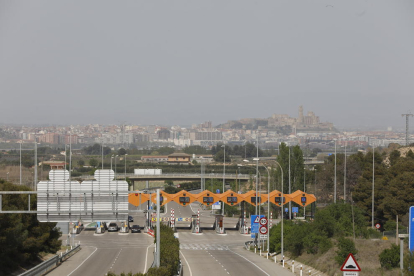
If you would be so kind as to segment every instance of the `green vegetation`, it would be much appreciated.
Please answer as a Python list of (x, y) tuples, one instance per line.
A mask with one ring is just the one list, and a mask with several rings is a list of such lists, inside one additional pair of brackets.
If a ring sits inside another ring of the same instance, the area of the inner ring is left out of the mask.
[(399, 266), (400, 260), (400, 247), (395, 245), (393, 243), (390, 249), (384, 249), (379, 256), (380, 263), (382, 268), (389, 269), (394, 268)]
[(356, 255), (358, 251), (356, 250), (354, 241), (350, 239), (343, 237), (342, 237), (338, 239), (338, 249), (336, 252), (335, 261), (336, 261), (338, 265), (342, 265), (345, 261), (348, 255), (351, 253), (354, 255)]
[[(33, 261), (37, 261), (41, 252), (50, 253), (55, 253), (61, 248), (61, 242), (58, 238), (62, 235), (56, 227), (56, 223), (39, 223), (35, 214), (0, 214), (0, 274), (3, 272), (7, 273), (23, 265)], [(2, 195), (3, 205), (3, 210), (23, 210), (27, 208), (28, 195)], [(3, 180), (0, 180), (0, 190), (5, 191), (29, 191), (30, 189), (24, 186), (20, 186), (14, 185)], [(35, 209), (37, 203), (36, 196), (31, 195), (31, 208)]]
[[(347, 243), (348, 239), (344, 242), (344, 237), (353, 236), (352, 209), (352, 205), (340, 203), (331, 205), (321, 210), (316, 211), (314, 222), (307, 222), (285, 221), (284, 226), (285, 250), (289, 251), (292, 256), (296, 257), (301, 255), (305, 252), (309, 254), (320, 254), (330, 250), (337, 239), (339, 247), (343, 246), (347, 251), (350, 248)], [(354, 209), (355, 233), (355, 237), (369, 237), (371, 233), (366, 227), (367, 222), (364, 216), (364, 211), (356, 207)], [(281, 248), (281, 224), (273, 226), (270, 230), (270, 252), (280, 252)]]

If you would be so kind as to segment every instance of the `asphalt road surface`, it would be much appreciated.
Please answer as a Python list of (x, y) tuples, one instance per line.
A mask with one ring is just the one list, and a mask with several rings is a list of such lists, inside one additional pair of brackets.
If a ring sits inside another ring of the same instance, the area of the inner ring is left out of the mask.
[[(217, 234), (214, 230), (205, 230), (200, 234), (194, 234), (188, 229), (190, 222), (175, 223), (179, 227), (178, 234), (180, 245), (180, 257), (183, 264), (185, 276), (238, 275), (273, 275), (284, 276), (293, 275), (292, 273), (271, 261), (257, 255), (244, 249), (244, 242), (251, 240), (250, 235), (242, 235), (237, 230), (228, 230), (235, 227), (239, 218), (224, 218), (224, 224), (226, 228), (226, 235)], [(118, 274), (122, 272), (146, 272), (153, 262), (154, 238), (145, 233), (121, 233), (113, 232), (101, 234), (94, 234), (94, 231), (84, 231), (75, 237), (75, 243), (80, 242), (83, 249), (70, 258), (48, 275), (105, 275), (109, 270)], [(164, 217), (170, 217), (170, 210), (174, 208), (175, 218), (188, 218), (200, 211), (201, 227), (211, 227), (215, 219), (214, 215), (209, 208), (205, 208), (197, 202), (184, 207), (174, 202), (166, 204)], [(134, 220), (131, 224), (139, 224), (142, 228), (145, 224), (145, 212), (133, 213)], [(134, 210), (145, 210), (147, 205), (129, 207)]]

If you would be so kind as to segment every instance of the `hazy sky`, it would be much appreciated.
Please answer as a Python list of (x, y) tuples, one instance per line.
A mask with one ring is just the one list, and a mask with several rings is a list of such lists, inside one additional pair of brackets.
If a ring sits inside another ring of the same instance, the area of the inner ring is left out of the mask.
[(35, 123), (66, 124), (113, 123), (185, 125), (211, 120), (215, 126), (230, 119), (270, 117), (275, 112), (297, 117), (298, 105), (303, 105), (305, 113), (311, 109), (324, 121), (331, 121), (337, 126), (404, 126), (405, 121), (400, 115), (414, 109), (414, 0), (217, 0), (115, 1), (111, 0), (81, 1), (28, 1), (0, 0), (0, 123)]

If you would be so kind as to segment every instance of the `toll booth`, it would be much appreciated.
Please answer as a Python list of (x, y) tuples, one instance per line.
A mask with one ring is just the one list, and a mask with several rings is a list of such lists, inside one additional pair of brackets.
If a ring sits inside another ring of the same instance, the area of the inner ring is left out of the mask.
[(215, 227), (216, 233), (221, 234), (225, 234), (224, 221), (224, 216), (222, 215), (215, 215)]
[(105, 226), (103, 222), (99, 222), (98, 220), (95, 232), (97, 234), (102, 234), (104, 233), (106, 229), (105, 230)]
[(201, 233), (200, 220), (198, 215), (192, 215), (191, 222), (191, 227), (192, 233)]
[(83, 223), (80, 221), (79, 221), (75, 223), (73, 228), (72, 230), (72, 234), (79, 234), (83, 229)]
[(129, 229), (127, 221), (123, 221), (121, 224), (120, 231), (120, 233), (129, 233)]

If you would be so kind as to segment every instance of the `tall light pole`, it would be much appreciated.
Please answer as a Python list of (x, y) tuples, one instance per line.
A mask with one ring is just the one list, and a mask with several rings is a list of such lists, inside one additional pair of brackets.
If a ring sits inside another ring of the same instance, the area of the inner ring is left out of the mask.
[(374, 230), (374, 196), (375, 180), (375, 158), (374, 160), (375, 154), (375, 149), (374, 144), (372, 148), (373, 152), (373, 167), (372, 184), (372, 227)]
[(20, 185), (22, 185), (22, 139), (20, 142)]
[(125, 177), (125, 181), (126, 179), (126, 165), (127, 161), (126, 163), (127, 155), (129, 154), (125, 154), (124, 159), (125, 157), (125, 173), (124, 171)]
[[(289, 156), (288, 160), (289, 160), (288, 164), (289, 168), (289, 175), (288, 173), (289, 179), (289, 194), (291, 194), (291, 148), (289, 144)], [(291, 208), (291, 201), (289, 201), (289, 217), (290, 221), (292, 219)], [(283, 212), (282, 213), (283, 215)]]
[[(225, 171), (226, 157), (225, 153), (226, 151), (225, 144), (221, 146), (224, 147), (224, 155), (223, 170), (223, 188), (222, 193), (224, 193), (225, 185)], [(222, 210), (222, 214), (224, 217), (224, 202), (223, 200), (222, 205), (223, 205)]]
[(346, 149), (347, 151), (347, 141), (345, 144), (344, 164), (344, 202), (346, 202), (346, 168), (347, 154)]
[(9, 181), (9, 172), (7, 172), (7, 181)]
[(35, 154), (34, 159), (34, 184), (33, 186), (36, 191), (37, 187), (36, 189), (37, 186), (38, 173), (37, 170), (38, 165), (37, 162), (37, 139), (35, 135), (34, 156)]
[(111, 162), (110, 165), (111, 163), (110, 168), (112, 171), (112, 160), (114, 157), (114, 155), (112, 155), (111, 158)]
[[(258, 195), (258, 164), (259, 158), (258, 154), (259, 144), (259, 140), (258, 131), (256, 136), (257, 140), (257, 144), (256, 145), (257, 149), (256, 166), (256, 194), (255, 215), (259, 214), (258, 213), (257, 195)], [(254, 158), (253, 160), (255, 160)]]
[(103, 136), (101, 139), (101, 161), (102, 165), (101, 169), (103, 170), (103, 165), (104, 167), (103, 163), (104, 165), (104, 156), (103, 151), (104, 153), (103, 146)]
[(336, 197), (337, 181), (337, 172), (336, 168), (337, 150), (337, 146), (336, 139), (334, 139), (335, 143), (335, 156), (334, 165), (335, 163), (334, 168), (334, 203), (336, 203)]
[(115, 158), (115, 179), (117, 179), (117, 157), (120, 155), (116, 155)]

